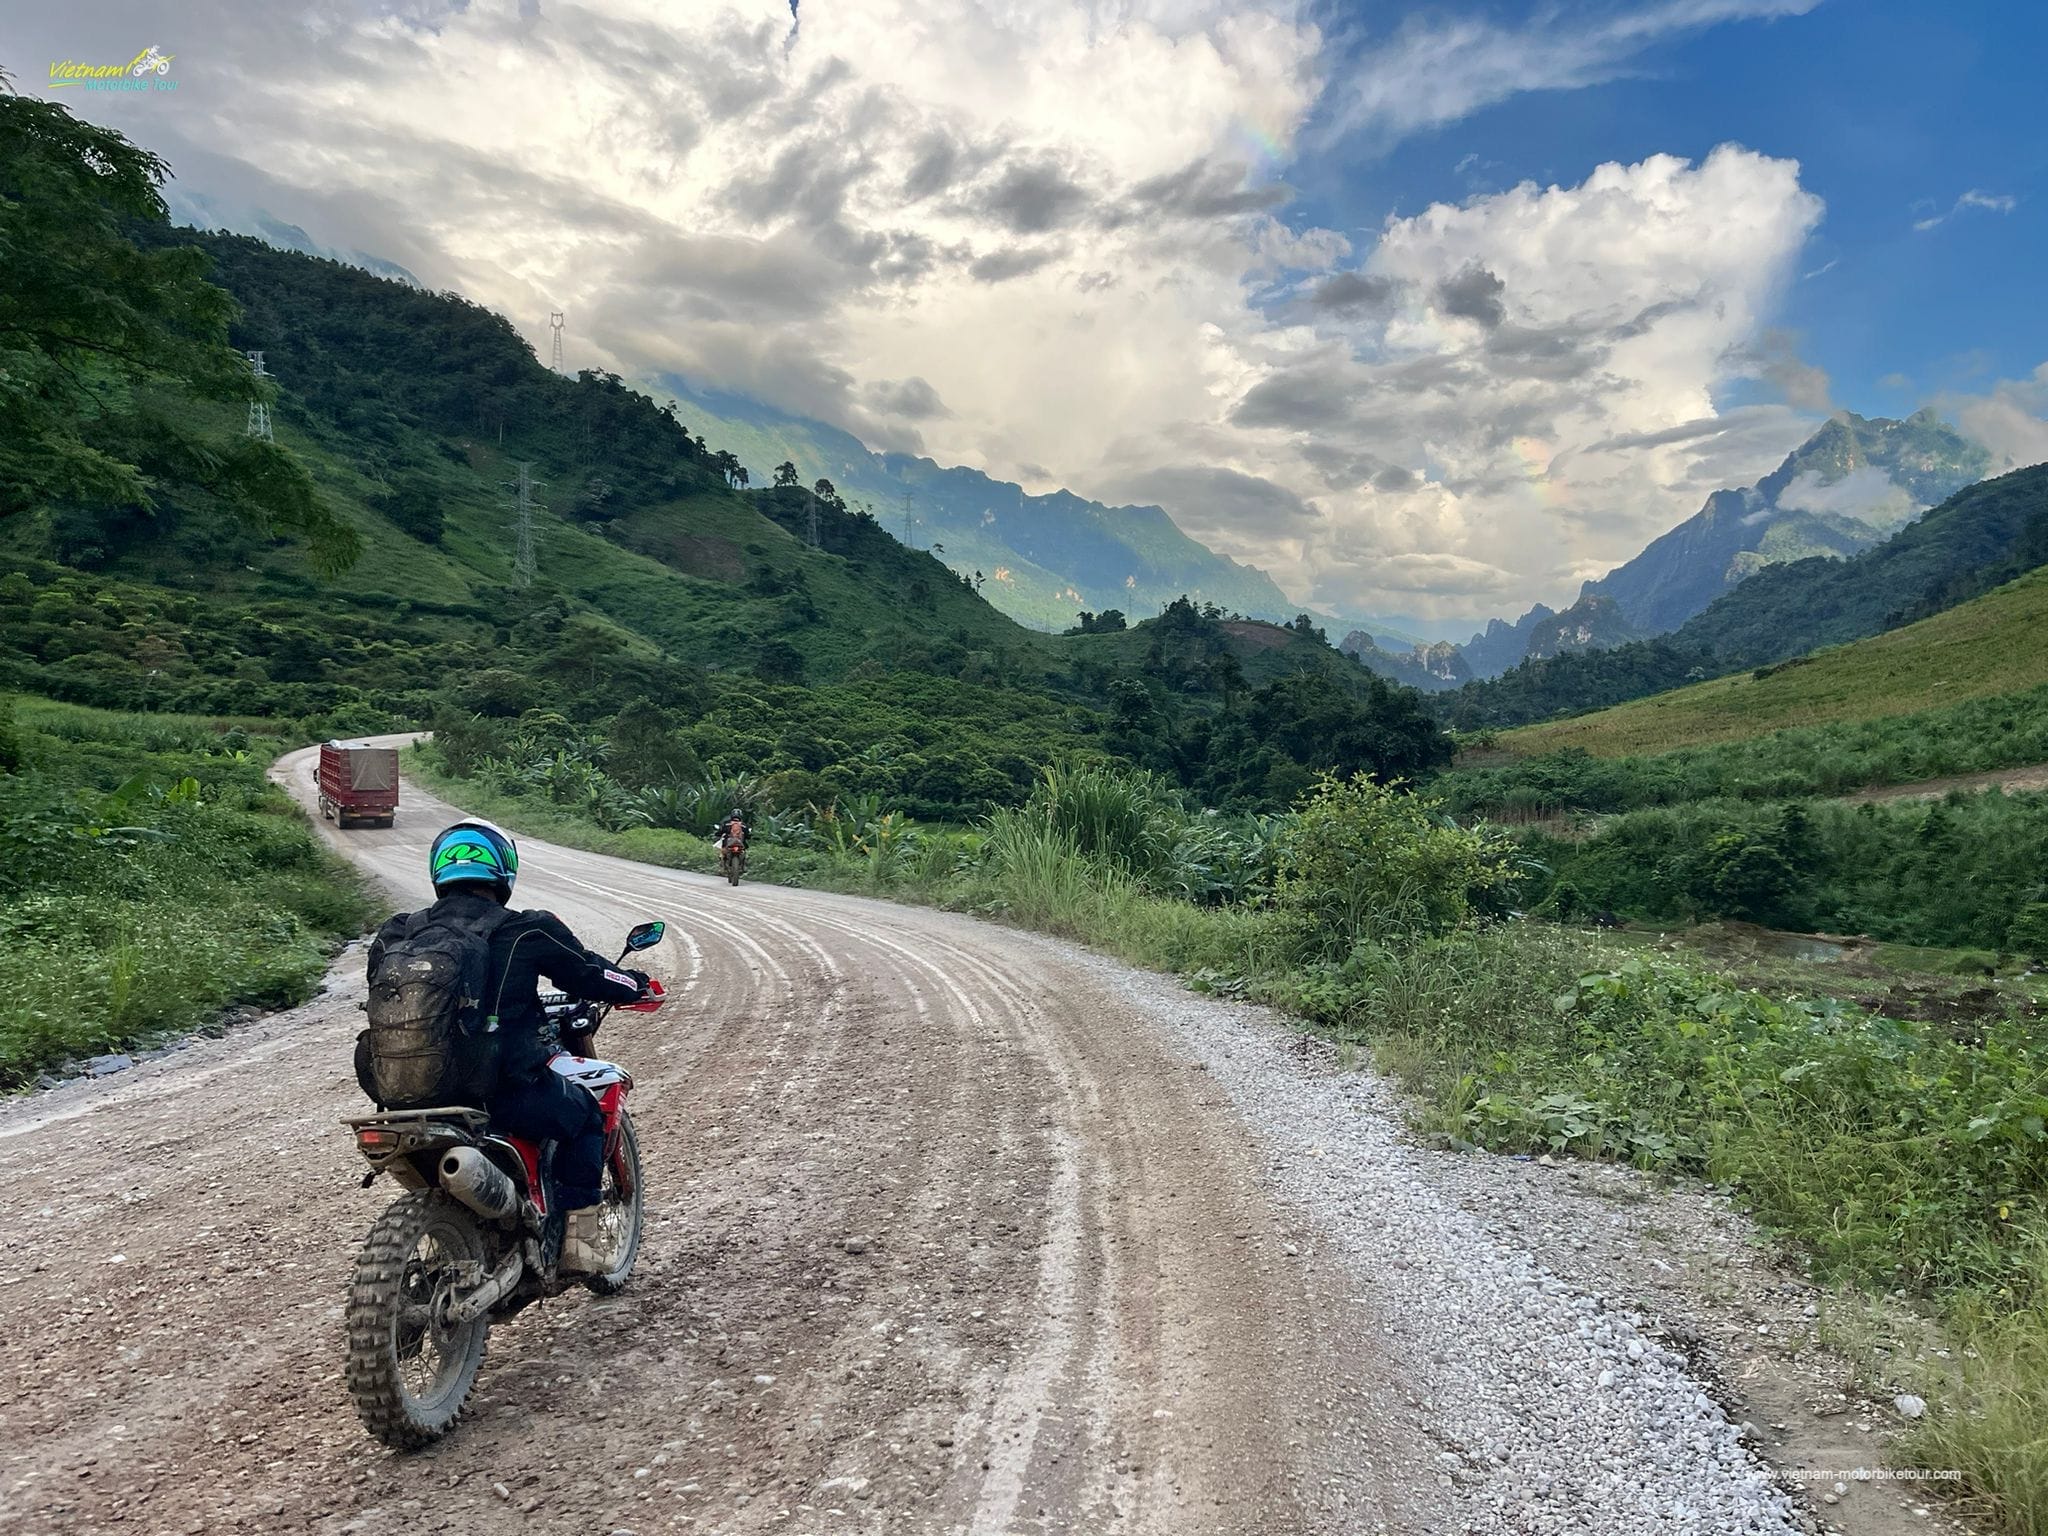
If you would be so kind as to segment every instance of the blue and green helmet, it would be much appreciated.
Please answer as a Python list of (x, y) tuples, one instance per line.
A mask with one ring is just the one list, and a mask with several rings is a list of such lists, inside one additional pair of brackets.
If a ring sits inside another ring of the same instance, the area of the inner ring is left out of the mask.
[(480, 882), (502, 885), (509, 896), (518, 874), (518, 852), (513, 838), (502, 829), (484, 820), (465, 820), (446, 829), (435, 838), (430, 851), (430, 881), (437, 890), (455, 883)]

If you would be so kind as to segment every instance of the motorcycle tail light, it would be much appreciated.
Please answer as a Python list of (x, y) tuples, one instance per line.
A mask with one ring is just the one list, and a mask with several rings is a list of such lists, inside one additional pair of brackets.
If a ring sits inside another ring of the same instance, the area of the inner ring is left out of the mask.
[(360, 1150), (366, 1153), (382, 1153), (396, 1149), (402, 1140), (396, 1131), (380, 1128), (360, 1128), (357, 1132), (357, 1141)]

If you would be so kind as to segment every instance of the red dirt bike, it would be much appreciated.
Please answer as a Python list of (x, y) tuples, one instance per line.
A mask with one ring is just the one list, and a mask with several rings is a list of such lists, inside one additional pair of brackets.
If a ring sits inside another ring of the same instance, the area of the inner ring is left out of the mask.
[(720, 869), (732, 886), (737, 886), (746, 868), (746, 853), (745, 844), (723, 840), (719, 843)]
[[(624, 1104), (633, 1080), (623, 1067), (585, 1054), (609, 1007), (543, 993), (545, 1009), (558, 1024), (563, 1044), (548, 1066), (594, 1094), (604, 1114), (605, 1150), (600, 1247), (608, 1262), (597, 1274), (558, 1274), (566, 1218), (551, 1199), (553, 1145), (493, 1133), (483, 1110), (453, 1105), (346, 1120), (371, 1168), (363, 1184), (387, 1173), (406, 1190), (376, 1221), (359, 1252), (346, 1310), (348, 1345), (346, 1377), (360, 1417), (373, 1436), (400, 1450), (423, 1447), (455, 1428), (474, 1386), (492, 1321), (508, 1319), (532, 1302), (581, 1284), (604, 1296), (621, 1290), (634, 1267), (641, 1235), (643, 1196), (637, 1136)], [(665, 925), (650, 921), (631, 930), (621, 956), (659, 944)], [(655, 1012), (665, 1000), (659, 981), (651, 981), (647, 1000), (619, 1005), (629, 1012)]]

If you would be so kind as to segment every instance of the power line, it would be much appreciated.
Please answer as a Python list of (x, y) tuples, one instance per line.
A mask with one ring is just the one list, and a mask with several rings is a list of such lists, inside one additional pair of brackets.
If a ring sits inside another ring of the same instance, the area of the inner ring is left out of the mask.
[[(246, 431), (248, 437), (268, 442), (274, 441), (272, 426), (268, 405), (259, 399), (249, 402)], [(255, 377), (259, 380), (271, 379), (265, 367), (264, 352), (253, 350), (245, 353)]]
[(551, 311), (550, 316), (550, 324), (552, 332), (552, 346), (551, 369), (558, 374), (566, 372), (564, 356), (564, 335), (565, 317), (562, 311)]

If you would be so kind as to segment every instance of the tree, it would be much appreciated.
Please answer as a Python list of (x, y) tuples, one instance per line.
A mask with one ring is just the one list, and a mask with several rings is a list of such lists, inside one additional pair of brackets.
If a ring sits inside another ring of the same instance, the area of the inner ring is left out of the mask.
[(750, 478), (749, 472), (743, 465), (736, 468), (733, 472), (733, 482), (736, 487), (744, 489), (748, 486)]
[(234, 514), (266, 530), (299, 532), (325, 566), (346, 565), (360, 550), (360, 537), (317, 498), (309, 474), (284, 447), (244, 436), (208, 439), (191, 426), (192, 411), (165, 406), (149, 385), (220, 403), (268, 400), (271, 392), (227, 341), (236, 306), (225, 291), (206, 280), (206, 253), (185, 244), (142, 249), (128, 233), (130, 225), (169, 227), (160, 189), (169, 172), (166, 163), (109, 129), (80, 121), (59, 105), (12, 94), (0, 79), (0, 333), (0, 519), (39, 506), (66, 504), (150, 510), (163, 489), (188, 486), (216, 497)]
[(820, 478), (813, 487), (813, 493), (828, 506), (834, 510), (842, 513), (847, 510), (846, 504), (831, 481), (826, 478)]
[(729, 485), (739, 485), (742, 472), (740, 464), (735, 455), (729, 450), (719, 450), (713, 460), (713, 465), (726, 480)]
[(370, 505), (403, 531), (424, 543), (437, 545), (443, 537), (445, 522), (443, 509), (431, 483), (414, 478), (399, 481), (391, 490), (370, 498)]
[(777, 488), (794, 488), (800, 485), (800, 477), (793, 462), (785, 460), (773, 471), (773, 485)]
[(1084, 611), (1078, 614), (1078, 633), (1087, 634), (1121, 632), (1127, 628), (1126, 616), (1120, 610), (1110, 609), (1100, 614)]
[(788, 641), (772, 640), (762, 645), (758, 651), (754, 670), (763, 681), (774, 683), (801, 684), (803, 680), (804, 660), (802, 653)]

